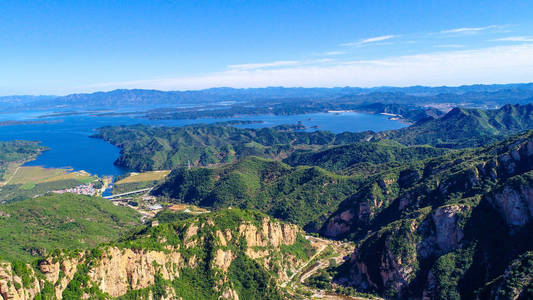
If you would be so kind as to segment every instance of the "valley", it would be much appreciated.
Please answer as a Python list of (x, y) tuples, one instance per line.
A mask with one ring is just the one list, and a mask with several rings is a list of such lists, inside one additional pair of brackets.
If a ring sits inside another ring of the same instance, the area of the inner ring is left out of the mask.
[(3, 0), (0, 11), (0, 300), (533, 300), (533, 34), (533, 0), (499, 1), (328, 1), (233, 1), (29, 1)]
[[(4, 184), (1, 188), (0, 229), (0, 294), (5, 299), (220, 299), (367, 299), (427, 297), (437, 299), (481, 297), (504, 291), (513, 295), (526, 294), (531, 283), (527, 266), (533, 250), (531, 200), (533, 149), (533, 120), (531, 104), (504, 106), (496, 110), (453, 109), (447, 113), (427, 115), (408, 127), (385, 131), (331, 132), (298, 124), (256, 127), (260, 123), (235, 121), (167, 126), (141, 124), (100, 127), (89, 139), (111, 144), (121, 149), (114, 166), (123, 170), (113, 176), (95, 175), (73, 169), (33, 166), (28, 162), (46, 149), (23, 142), (13, 153), (30, 151), (28, 155), (6, 154)], [(366, 108), (395, 116), (403, 107), (377, 105)], [(501, 239), (513, 246), (494, 247)], [(487, 278), (476, 276), (481, 271)]]

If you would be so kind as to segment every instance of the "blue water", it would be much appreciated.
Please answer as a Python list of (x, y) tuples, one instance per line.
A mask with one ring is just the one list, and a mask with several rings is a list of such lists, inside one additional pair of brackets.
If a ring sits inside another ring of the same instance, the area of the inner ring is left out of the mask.
[[(57, 167), (69, 167), (75, 170), (84, 170), (92, 174), (103, 175), (118, 175), (129, 171), (118, 167), (113, 164), (120, 154), (118, 148), (100, 139), (88, 138), (96, 132), (96, 128), (108, 125), (122, 125), (137, 124), (179, 126), (197, 123), (211, 123), (231, 120), (235, 119), (166, 120), (156, 121), (125, 116), (115, 117), (99, 117), (87, 115), (78, 115), (53, 118), (48, 120), (62, 120), (62, 123), (48, 124), (36, 124), (5, 126), (0, 126), (0, 140), (31, 140), (40, 141), (51, 150), (45, 152), (35, 160), (25, 164), (29, 166)], [(284, 124), (295, 124), (300, 121), (306, 126), (317, 126), (321, 130), (326, 130), (336, 133), (348, 131), (356, 132), (367, 130), (379, 131), (402, 128), (406, 125), (396, 121), (388, 120), (387, 116), (347, 112), (338, 114), (328, 113), (320, 113), (286, 116), (261, 115), (235, 118), (239, 120), (252, 120), (263, 121), (263, 123), (240, 125), (240, 127), (255, 128), (269, 127)], [(23, 120), (32, 119), (44, 113), (28, 113), (0, 114), (0, 121), (7, 120)]]

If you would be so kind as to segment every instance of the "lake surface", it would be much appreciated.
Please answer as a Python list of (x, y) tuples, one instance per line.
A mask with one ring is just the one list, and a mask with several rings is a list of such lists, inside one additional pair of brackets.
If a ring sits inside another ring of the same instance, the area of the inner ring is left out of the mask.
[[(222, 119), (168, 120), (153, 120), (124, 116), (108, 116), (102, 117), (86, 115), (66, 116), (54, 118), (48, 118), (43, 120), (63, 120), (59, 123), (49, 124), (35, 124), (4, 126), (0, 126), (0, 140), (31, 140), (40, 141), (51, 150), (45, 152), (35, 160), (25, 164), (29, 166), (60, 167), (69, 167), (75, 170), (84, 170), (92, 174), (103, 175), (119, 175), (129, 171), (118, 167), (113, 164), (120, 154), (118, 148), (102, 140), (89, 137), (96, 133), (97, 128), (109, 125), (121, 125), (142, 124), (162, 126), (180, 126), (199, 123), (210, 123), (234, 120), (242, 120), (263, 121), (263, 123), (245, 124), (238, 127), (254, 128), (270, 127), (285, 124), (295, 124), (299, 122), (308, 127), (317, 126), (319, 130), (326, 130), (336, 133), (348, 131), (356, 132), (368, 130), (379, 131), (401, 128), (407, 126), (397, 121), (389, 120), (387, 116), (374, 114), (367, 114), (351, 112), (336, 113), (317, 113), (301, 115), (283, 116), (264, 115)], [(44, 112), (30, 112), (28, 113), (0, 114), (0, 121), (11, 120), (32, 120)]]

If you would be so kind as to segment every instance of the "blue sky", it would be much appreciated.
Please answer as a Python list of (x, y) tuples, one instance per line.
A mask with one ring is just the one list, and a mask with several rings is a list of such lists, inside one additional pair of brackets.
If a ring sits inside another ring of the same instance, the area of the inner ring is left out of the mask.
[(365, 86), (454, 85), (480, 83), (533, 82), (533, 1), (251, 1), (0, 1), (0, 95), (21, 94), (62, 94), (121, 88), (153, 88), (167, 90), (197, 89), (221, 86), (242, 87), (286, 86)]

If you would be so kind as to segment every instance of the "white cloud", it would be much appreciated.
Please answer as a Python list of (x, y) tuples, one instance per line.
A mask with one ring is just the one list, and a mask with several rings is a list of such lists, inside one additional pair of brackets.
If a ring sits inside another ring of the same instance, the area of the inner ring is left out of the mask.
[(243, 64), (229, 65), (228, 67), (231, 69), (257, 69), (275, 67), (292, 66), (300, 64), (302, 62), (296, 61), (273, 61), (275, 62), (261, 63), (255, 63)]
[(369, 38), (354, 42), (344, 43), (340, 45), (342, 46), (350, 47), (355, 46), (360, 46), (373, 43), (389, 40), (396, 37), (395, 35), (383, 35), (385, 36), (380, 36)]
[(233, 68), (222, 72), (207, 74), (203, 76), (147, 80), (116, 83), (106, 83), (90, 87), (94, 90), (121, 88), (150, 88), (166, 90), (176, 90), (199, 89), (224, 86), (240, 88), (251, 87), (284, 86), (321, 87), (346, 86), (360, 86), (364, 87), (390, 85), (397, 86), (426, 85), (430, 86), (443, 85), (456, 85), (482, 83), (529, 82), (533, 81), (533, 44), (522, 45), (493, 47), (475, 50), (456, 50), (414, 55), (392, 57), (376, 60), (335, 61), (323, 64), (286, 66), (275, 68), (260, 69), (250, 68)]
[(328, 52), (325, 52), (324, 55), (329, 56), (341, 55), (345, 53), (346, 52), (340, 51), (332, 51)]
[(458, 44), (444, 44), (440, 45), (434, 45), (434, 47), (439, 48), (456, 48), (456, 49), (460, 48), (464, 48), (464, 45)]
[(491, 26), (479, 27), (464, 27), (446, 30), (440, 31), (440, 33), (445, 33), (443, 34), (450, 33), (475, 33), (487, 30), (502, 27), (498, 25), (489, 25)]
[(516, 42), (533, 42), (533, 37), (519, 36), (510, 36), (512, 37), (508, 37), (496, 39), (490, 40), (493, 41), (497, 41)]

